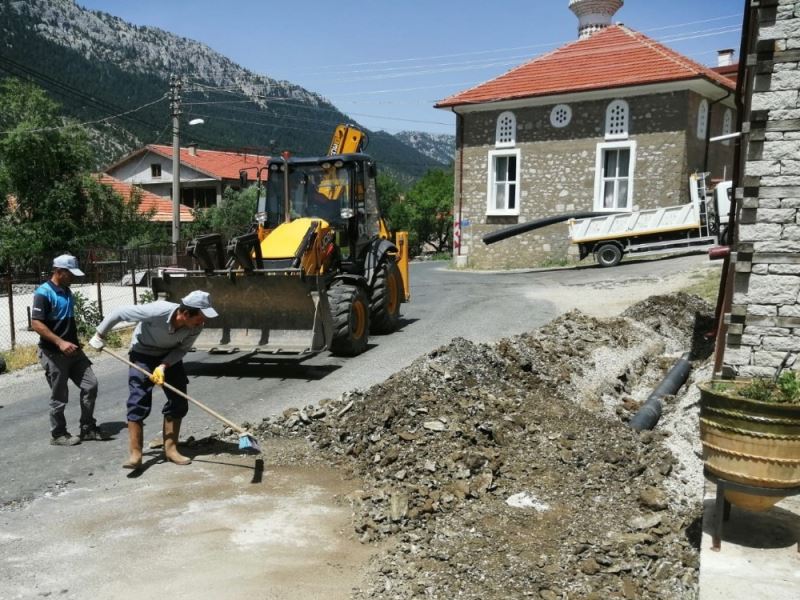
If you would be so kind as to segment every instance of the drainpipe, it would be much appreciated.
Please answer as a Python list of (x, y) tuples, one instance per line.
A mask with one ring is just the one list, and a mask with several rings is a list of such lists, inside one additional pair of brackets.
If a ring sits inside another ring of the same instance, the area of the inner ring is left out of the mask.
[(455, 111), (455, 107), (450, 108), (456, 116), (456, 121), (457, 139), (456, 139), (458, 158), (458, 206), (457, 215), (459, 230), (459, 244), (457, 250), (458, 257), (462, 254), (461, 250), (464, 236), (461, 228), (463, 203), (463, 139), (464, 117)]
[(669, 395), (674, 395), (685, 383), (691, 370), (690, 353), (687, 352), (676, 362), (656, 389), (650, 394), (645, 402), (629, 423), (630, 427), (637, 431), (654, 429), (662, 413), (662, 397)]
[(732, 92), (728, 91), (725, 96), (722, 97), (709, 103), (708, 120), (705, 135), (705, 143), (703, 165), (702, 172), (708, 172), (709, 151), (711, 132), (711, 124), (714, 105), (718, 104), (731, 96)]

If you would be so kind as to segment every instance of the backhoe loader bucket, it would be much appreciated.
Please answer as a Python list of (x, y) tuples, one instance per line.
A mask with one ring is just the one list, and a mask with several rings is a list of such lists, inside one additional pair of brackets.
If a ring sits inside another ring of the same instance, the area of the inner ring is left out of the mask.
[(202, 290), (209, 293), (219, 316), (206, 322), (203, 332), (197, 340), (194, 349), (212, 352), (257, 352), (294, 355), (314, 353), (326, 350), (331, 342), (333, 329), (325, 283), (315, 278), (301, 278), (299, 270), (265, 272), (253, 271), (246, 274), (239, 272), (219, 272), (207, 275), (194, 272), (174, 274), (166, 273), (152, 282), (157, 296), (176, 303), (191, 291)]

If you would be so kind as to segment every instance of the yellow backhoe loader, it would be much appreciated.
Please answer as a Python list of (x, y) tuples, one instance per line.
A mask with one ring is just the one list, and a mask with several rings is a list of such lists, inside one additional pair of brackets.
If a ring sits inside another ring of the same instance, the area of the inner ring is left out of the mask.
[(191, 290), (201, 289), (210, 293), (219, 316), (209, 321), (196, 345), (196, 350), (303, 355), (329, 350), (336, 355), (355, 356), (366, 350), (369, 333), (391, 333), (399, 327), (400, 304), (410, 300), (407, 232), (390, 233), (380, 214), (375, 182), (377, 166), (363, 151), (365, 136), (360, 130), (344, 124), (336, 127), (327, 156), (310, 158), (284, 156), (267, 161), (266, 195), (259, 198), (255, 221), (248, 233), (229, 240), (224, 251), (220, 234), (208, 234), (194, 239), (187, 247), (198, 268), (189, 272), (162, 272), (152, 283), (157, 297), (176, 302)]

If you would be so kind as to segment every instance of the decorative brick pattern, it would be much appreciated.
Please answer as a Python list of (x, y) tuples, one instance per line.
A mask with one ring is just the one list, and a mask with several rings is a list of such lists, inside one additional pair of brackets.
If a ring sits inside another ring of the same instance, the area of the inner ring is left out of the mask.
[(795, 0), (773, 0), (762, 4), (758, 11), (758, 38), (748, 64), (756, 63), (750, 114), (745, 116), (746, 152), (743, 180), (745, 186), (740, 213), (733, 298), (729, 320), (735, 319), (743, 326), (741, 331), (731, 328), (727, 336), (723, 367), (726, 374), (741, 377), (773, 376), (789, 352), (789, 365), (800, 352), (800, 161), (800, 50), (800, 4)]

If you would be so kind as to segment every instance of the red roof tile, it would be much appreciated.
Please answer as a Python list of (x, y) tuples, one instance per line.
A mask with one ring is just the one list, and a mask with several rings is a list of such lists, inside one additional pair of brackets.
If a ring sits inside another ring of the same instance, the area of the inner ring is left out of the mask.
[[(140, 197), (139, 212), (146, 215), (152, 210), (154, 211), (149, 220), (156, 222), (172, 222), (172, 201), (161, 197), (136, 186), (119, 180), (106, 174), (101, 174), (96, 176), (99, 182), (110, 187), (126, 201), (130, 200), (136, 192)], [(194, 219), (190, 207), (180, 204), (180, 222), (192, 222)]]
[(441, 107), (604, 89), (704, 78), (724, 88), (732, 90), (736, 87), (729, 79), (645, 36), (622, 25), (612, 25), (587, 38), (573, 42), (521, 65), (494, 79), (446, 98), (434, 106)]
[[(238, 180), (240, 170), (247, 168), (248, 180), (256, 181), (257, 170), (251, 167), (266, 166), (269, 156), (241, 153), (197, 149), (193, 155), (188, 148), (180, 148), (180, 160), (182, 164), (187, 165), (217, 179), (233, 179)], [(164, 145), (147, 145), (148, 149), (167, 158), (172, 158), (172, 147)], [(267, 172), (262, 172), (262, 180), (266, 179)]]

